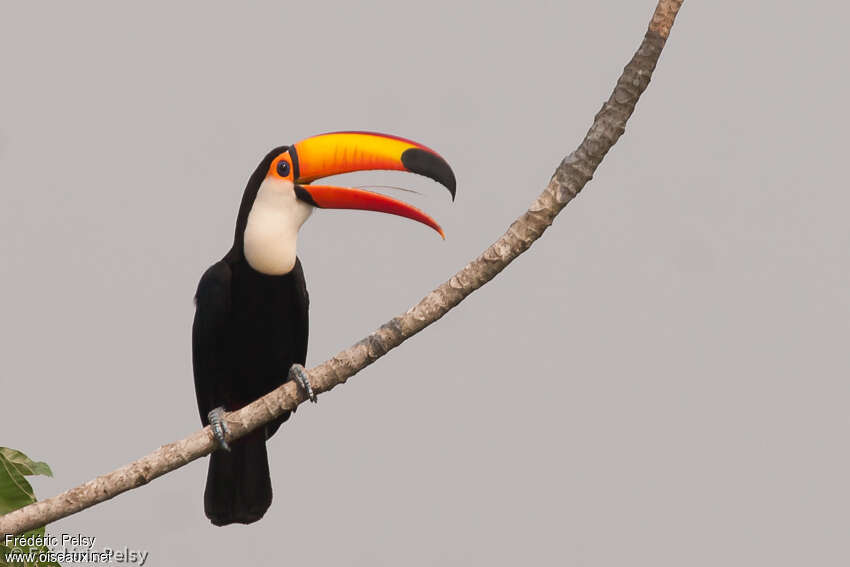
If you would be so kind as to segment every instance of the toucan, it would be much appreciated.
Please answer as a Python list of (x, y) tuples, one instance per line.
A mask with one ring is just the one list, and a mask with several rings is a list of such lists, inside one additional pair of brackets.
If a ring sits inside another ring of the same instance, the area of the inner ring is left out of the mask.
[(197, 287), (192, 335), (193, 368), (197, 402), (202, 423), (210, 426), (219, 448), (211, 454), (204, 497), (205, 514), (214, 525), (255, 522), (264, 515), (273, 500), (266, 442), (289, 417), (289, 413), (227, 445), (224, 412), (236, 410), (290, 380), (295, 380), (312, 400), (316, 400), (303, 368), (307, 354), (309, 301), (303, 269), (296, 253), (298, 231), (316, 208), (360, 209), (399, 215), (427, 225), (446, 238), (440, 226), (427, 214), (401, 201), (366, 190), (312, 183), (324, 177), (362, 170), (401, 170), (426, 176), (445, 186), (454, 198), (457, 184), (452, 169), (438, 153), (417, 142), (391, 135), (355, 131), (330, 133), (309, 137), (293, 145), (274, 148), (263, 158), (246, 184), (237, 218), (233, 245), (224, 257), (205, 271)]

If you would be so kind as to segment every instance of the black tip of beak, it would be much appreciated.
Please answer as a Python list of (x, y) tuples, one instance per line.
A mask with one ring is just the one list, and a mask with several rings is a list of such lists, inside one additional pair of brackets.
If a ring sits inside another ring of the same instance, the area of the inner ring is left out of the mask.
[(447, 162), (437, 155), (427, 151), (417, 148), (410, 148), (403, 152), (401, 158), (402, 163), (407, 170), (430, 178), (445, 186), (449, 191), (454, 201), (456, 190), (456, 182), (454, 174)]

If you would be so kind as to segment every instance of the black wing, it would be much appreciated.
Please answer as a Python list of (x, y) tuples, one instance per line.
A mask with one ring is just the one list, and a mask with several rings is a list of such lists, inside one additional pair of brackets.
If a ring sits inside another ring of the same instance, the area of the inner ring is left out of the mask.
[(306, 363), (309, 323), (308, 325), (309, 299), (304, 275), (300, 259), (296, 258), (296, 262), (293, 271), (296, 293), (303, 300), (299, 302), (299, 308), (296, 314), (296, 331), (294, 334), (294, 346), (293, 353), (295, 362), (303, 365)]
[[(308, 315), (309, 307), (309, 297), (306, 287), (306, 283), (300, 259), (296, 258), (296, 262), (291, 274), (294, 278), (293, 285), (295, 301), (295, 310), (292, 314), (293, 331), (292, 336), (292, 361), (302, 365), (306, 364), (306, 358), (308, 339), (309, 319)], [(290, 412), (285, 412), (282, 416), (266, 425), (266, 438), (269, 439), (290, 416)]]
[(202, 423), (208, 425), (208, 413), (229, 397), (225, 391), (232, 370), (226, 346), (228, 339), (227, 332), (231, 315), (231, 269), (223, 260), (208, 268), (199, 283), (195, 298), (196, 308), (192, 332), (194, 377), (198, 406)]

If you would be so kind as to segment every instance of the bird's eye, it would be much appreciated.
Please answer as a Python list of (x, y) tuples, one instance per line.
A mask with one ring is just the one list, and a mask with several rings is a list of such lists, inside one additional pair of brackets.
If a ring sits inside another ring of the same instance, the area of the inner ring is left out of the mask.
[(288, 177), (290, 170), (290, 164), (286, 161), (282, 160), (277, 163), (277, 172), (280, 177)]

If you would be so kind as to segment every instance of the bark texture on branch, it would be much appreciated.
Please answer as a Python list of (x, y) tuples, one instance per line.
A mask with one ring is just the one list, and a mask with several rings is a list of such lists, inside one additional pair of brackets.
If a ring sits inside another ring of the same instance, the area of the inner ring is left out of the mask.
[[(475, 259), (404, 314), (394, 318), (362, 340), (323, 363), (309, 370), (308, 376), (314, 392), (321, 393), (332, 389), (444, 315), (474, 291), (492, 279), (543, 234), (557, 215), (585, 186), (606, 154), (622, 134), (640, 96), (647, 87), (674, 20), (683, 0), (660, 0), (641, 45), (624, 70), (611, 96), (596, 116), (582, 143), (561, 162), (546, 188), (500, 238)], [(59, 495), (27, 506), (0, 517), (0, 534), (17, 534), (65, 517), (137, 487), (209, 453), (216, 447), (208, 426), (181, 440), (161, 447), (147, 456)], [(226, 416), (230, 432), (228, 440), (234, 440), (304, 402), (307, 397), (292, 381), (249, 405)]]

